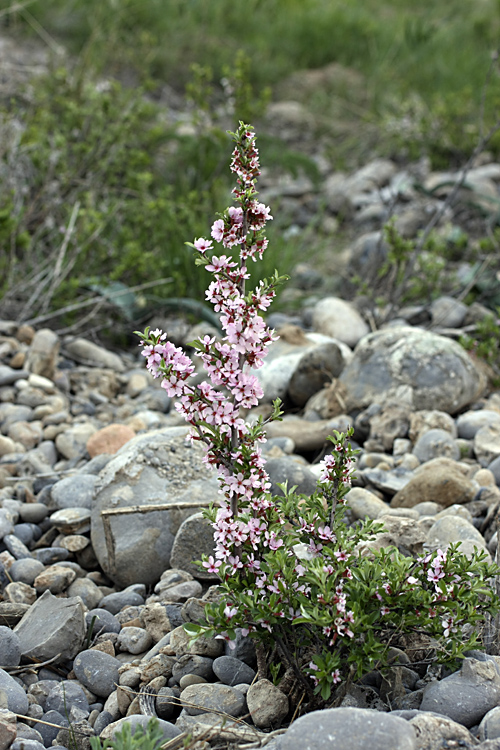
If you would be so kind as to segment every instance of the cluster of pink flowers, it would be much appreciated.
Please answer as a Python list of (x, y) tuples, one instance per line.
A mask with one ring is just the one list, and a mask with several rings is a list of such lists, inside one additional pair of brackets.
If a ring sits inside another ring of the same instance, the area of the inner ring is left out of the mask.
[(347, 486), (351, 486), (353, 465), (352, 459), (348, 457), (344, 456), (344, 447), (341, 443), (335, 446), (335, 453), (327, 454), (320, 463), (322, 471), (319, 480), (320, 483), (330, 483), (338, 481)]
[[(190, 359), (180, 348), (165, 340), (167, 335), (156, 329), (142, 345), (148, 368), (154, 377), (163, 377), (162, 384), (169, 395), (178, 399), (175, 406), (191, 426), (191, 439), (202, 441), (206, 447), (205, 462), (217, 468), (222, 500), (214, 525), (215, 554), (203, 564), (209, 571), (232, 575), (243, 568), (255, 576), (257, 587), (266, 590), (279, 590), (278, 582), (266, 580), (260, 569), (258, 550), (266, 547), (273, 552), (284, 544), (267, 526), (266, 512), (272, 504), (268, 494), (270, 484), (258, 443), (266, 439), (260, 435), (256, 440), (249, 437), (249, 429), (240, 412), (257, 405), (263, 394), (259, 380), (251, 370), (261, 367), (269, 346), (278, 337), (266, 325), (260, 313), (268, 308), (275, 295), (274, 286), (261, 282), (251, 294), (245, 294), (245, 283), (249, 276), (246, 265), (247, 260), (260, 258), (268, 245), (264, 233), (266, 222), (272, 218), (269, 208), (256, 200), (255, 181), (260, 171), (254, 132), (246, 126), (241, 126), (237, 134), (231, 164), (237, 183), (233, 193), (239, 205), (228, 208), (223, 217), (215, 221), (211, 230), (212, 239), (198, 238), (193, 243), (202, 263), (213, 276), (205, 297), (219, 314), (223, 333), (222, 340), (207, 336), (198, 342), (197, 352), (210, 381), (194, 386), (188, 381), (196, 369)], [(230, 251), (237, 246), (240, 259), (234, 260), (231, 254), (212, 254), (214, 240)]]

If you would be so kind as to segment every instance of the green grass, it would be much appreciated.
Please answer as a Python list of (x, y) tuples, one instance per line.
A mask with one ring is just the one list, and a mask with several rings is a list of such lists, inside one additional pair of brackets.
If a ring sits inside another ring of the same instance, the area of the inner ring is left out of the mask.
[[(231, 65), (238, 50), (242, 49), (252, 58), (254, 82), (259, 85), (274, 84), (296, 69), (320, 67), (334, 61), (353, 67), (365, 75), (377, 96), (388, 90), (402, 94), (411, 90), (425, 96), (459, 90), (467, 83), (477, 90), (484, 80), (490, 53), (497, 45), (500, 26), (500, 10), (498, 0), (448, 0), (444, 3), (422, 0), (417, 4), (403, 0), (213, 0), (35, 0), (24, 10), (10, 16), (11, 25), (28, 28), (30, 13), (50, 35), (70, 46), (75, 54), (85, 54), (91, 49), (90, 59), (98, 66), (115, 70), (120, 66), (132, 66), (140, 74), (165, 81), (182, 91), (189, 78), (189, 65), (194, 62), (211, 65), (218, 77), (226, 64)], [(4, 0), (5, 6), (14, 5), (14, 0)]]
[[(240, 117), (254, 121), (262, 107), (262, 94), (268, 85), (274, 98), (297, 98), (314, 114), (317, 132), (332, 163), (349, 168), (379, 153), (416, 158), (427, 152), (438, 168), (461, 164), (479, 140), (482, 93), (500, 28), (500, 0), (423, 0), (417, 5), (403, 0), (151, 0), (0, 0), (0, 26), (21, 39), (36, 35), (54, 50), (60, 42), (73, 54), (74, 66), (70, 72), (53, 70), (25, 99), (2, 105), (4, 122), (21, 115), (26, 125), (16, 157), (29, 164), (27, 182), (0, 194), (0, 288), (22, 307), (30, 287), (32, 315), (69, 304), (90, 283), (101, 285), (104, 278), (131, 286), (159, 277), (172, 277), (170, 284), (151, 294), (202, 296), (206, 279), (195, 270), (184, 242), (208, 233), (215, 214), (228, 204), (231, 183), (228, 168), (230, 145), (222, 124), (180, 137), (144, 94), (155, 96), (164, 83), (182, 95), (189, 85), (196, 104), (212, 116), (224, 98), (220, 79), (231, 71), (239, 86), (233, 128)], [(288, 273), (300, 257), (315, 255), (309, 235), (285, 241), (278, 215), (263, 274)], [(298, 167), (314, 178), (314, 164), (264, 133), (260, 141), (263, 166), (292, 172)], [(493, 122), (500, 105), (496, 70), (484, 96), (485, 130)], [(75, 231), (69, 239), (58, 278), (52, 277), (64, 232), (78, 203)], [(107, 92), (94, 86), (104, 76), (123, 82)], [(331, 70), (311, 83), (304, 71)], [(499, 135), (488, 146), (495, 156), (500, 154)], [(12, 166), (14, 156), (6, 151), (2, 157)], [(23, 300), (11, 294), (17, 285)]]

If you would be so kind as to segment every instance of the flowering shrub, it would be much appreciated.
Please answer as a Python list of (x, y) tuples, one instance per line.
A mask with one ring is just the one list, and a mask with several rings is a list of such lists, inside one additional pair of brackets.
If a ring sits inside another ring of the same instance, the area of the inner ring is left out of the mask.
[[(272, 497), (260, 445), (265, 441), (265, 423), (261, 418), (251, 426), (243, 419), (242, 410), (256, 406), (263, 392), (254, 371), (261, 366), (271, 343), (277, 338), (262, 318), (283, 279), (278, 274), (246, 293), (247, 263), (261, 258), (266, 249), (265, 226), (271, 217), (269, 208), (257, 200), (255, 182), (260, 170), (253, 129), (240, 122), (230, 169), (236, 174), (235, 201), (212, 225), (211, 240), (196, 238), (197, 261), (214, 276), (205, 295), (219, 314), (223, 332), (222, 341), (207, 336), (192, 343), (210, 380), (195, 385), (189, 381), (195, 369), (191, 359), (159, 330), (140, 334), (148, 369), (172, 397), (177, 397), (176, 408), (191, 426), (191, 438), (206, 446), (204, 461), (219, 472), (220, 502), (207, 512), (214, 529), (214, 552), (201, 565), (220, 577), (220, 598), (206, 607), (206, 624), (186, 624), (185, 629), (195, 637), (202, 634), (224, 638), (232, 645), (237, 629), (256, 640), (258, 655), (269, 651), (269, 668), (276, 677), (284, 675), (309, 696), (309, 707), (329, 699), (333, 689), (383, 663), (389, 646), (400, 644), (405, 634), (424, 634), (441, 659), (452, 660), (477, 643), (476, 632), (463, 633), (464, 626), (478, 622), (499, 606), (485, 582), (498, 570), (485, 562), (485, 554), (476, 552), (470, 560), (453, 546), (445, 553), (439, 550), (417, 560), (402, 555), (394, 547), (363, 555), (363, 544), (383, 527), (370, 521), (351, 526), (346, 521), (346, 496), (352, 481), (353, 453), (346, 434), (334, 433), (330, 452), (323, 458), (316, 492), (309, 498), (282, 485), (282, 495)], [(222, 245), (227, 254), (211, 255), (214, 240)], [(271, 419), (280, 419), (280, 403), (276, 401)]]

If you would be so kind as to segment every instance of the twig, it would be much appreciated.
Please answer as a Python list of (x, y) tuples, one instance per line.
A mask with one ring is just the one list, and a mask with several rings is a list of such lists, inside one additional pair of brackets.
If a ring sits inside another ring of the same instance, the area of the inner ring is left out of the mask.
[(77, 200), (73, 207), (70, 217), (58, 255), (52, 277), (52, 281), (44, 299), (41, 309), (42, 313), (46, 312), (56, 289), (59, 283), (59, 279), (64, 259), (70, 240), (75, 228), (76, 222), (80, 208), (80, 201)]
[(19, 666), (13, 667), (6, 666), (0, 667), (4, 670), (7, 671), (11, 674), (18, 674), (27, 671), (35, 671), (50, 664), (54, 662), (61, 657), (60, 653), (43, 662), (38, 662), (28, 665)]
[(30, 12), (23, 8), (19, 8), (19, 12), (21, 16), (27, 22), (54, 53), (58, 55), (63, 55), (65, 50), (61, 45), (59, 45)]
[(7, 15), (15, 13), (21, 11), (29, 5), (33, 4), (37, 0), (24, 0), (24, 2), (15, 3), (8, 8), (0, 10), (0, 18)]

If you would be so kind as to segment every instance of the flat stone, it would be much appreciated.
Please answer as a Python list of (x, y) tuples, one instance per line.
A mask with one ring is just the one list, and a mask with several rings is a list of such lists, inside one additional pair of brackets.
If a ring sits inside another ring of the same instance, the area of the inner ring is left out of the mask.
[(94, 343), (82, 338), (78, 338), (66, 343), (65, 344), (65, 350), (71, 356), (75, 357), (78, 362), (82, 364), (93, 365), (110, 369), (120, 373), (125, 370), (125, 366), (120, 356)]
[(84, 610), (82, 602), (78, 597), (61, 599), (54, 596), (47, 590), (28, 610), (14, 629), (20, 640), (22, 655), (42, 661), (56, 657), (60, 659), (72, 659), (79, 651), (84, 641), (86, 633)]
[(473, 439), (480, 428), (494, 424), (500, 423), (500, 413), (489, 409), (481, 409), (468, 411), (458, 416), (456, 421), (458, 436), (469, 440)]

